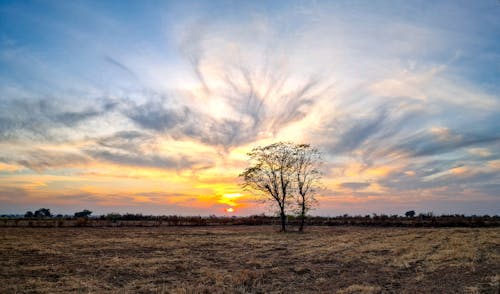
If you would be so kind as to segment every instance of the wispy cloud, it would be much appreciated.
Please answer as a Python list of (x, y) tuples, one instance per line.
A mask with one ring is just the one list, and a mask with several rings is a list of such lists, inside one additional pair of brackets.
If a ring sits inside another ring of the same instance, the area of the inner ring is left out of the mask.
[(115, 108), (116, 104), (105, 99), (97, 100), (94, 105), (82, 106), (82, 104), (76, 106), (60, 101), (56, 98), (48, 99), (49, 98), (32, 100), (30, 99), (15, 99), (11, 100), (7, 98), (3, 100), (4, 106), (0, 112), (0, 137), (4, 140), (30, 138), (33, 140), (57, 140), (64, 139), (65, 135), (64, 131), (61, 132), (61, 128), (65, 129), (76, 128), (79, 124), (94, 118), (100, 118)]

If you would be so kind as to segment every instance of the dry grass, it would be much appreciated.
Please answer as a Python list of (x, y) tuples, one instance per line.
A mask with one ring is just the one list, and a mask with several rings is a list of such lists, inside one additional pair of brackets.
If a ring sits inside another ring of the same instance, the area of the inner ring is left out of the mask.
[(498, 293), (500, 268), (500, 228), (463, 229), (369, 228), (343, 227), (314, 227), (304, 234), (275, 232), (275, 228), (264, 226), (260, 227), (148, 228), (0, 228), (0, 293), (37, 292), (49, 293), (60, 292), (99, 293), (200, 293), (226, 292), (235, 293), (297, 293), (301, 292), (348, 293)]

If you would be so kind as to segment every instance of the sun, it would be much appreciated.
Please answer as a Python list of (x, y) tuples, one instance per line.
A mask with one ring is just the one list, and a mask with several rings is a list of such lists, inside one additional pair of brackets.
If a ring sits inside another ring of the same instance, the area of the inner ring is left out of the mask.
[(234, 208), (230, 207), (226, 209), (226, 212), (233, 213), (234, 212)]

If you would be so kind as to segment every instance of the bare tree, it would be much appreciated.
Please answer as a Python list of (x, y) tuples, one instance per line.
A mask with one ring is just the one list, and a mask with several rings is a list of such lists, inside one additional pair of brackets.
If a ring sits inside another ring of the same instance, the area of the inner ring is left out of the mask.
[(293, 192), (295, 150), (295, 145), (291, 143), (278, 142), (264, 147), (257, 147), (248, 153), (251, 163), (250, 167), (246, 168), (240, 176), (244, 179), (244, 187), (258, 193), (261, 196), (275, 204), (279, 213), (281, 224), (281, 230), (286, 232), (286, 206)]
[(263, 147), (256, 147), (248, 154), (251, 162), (250, 166), (239, 176), (244, 178), (244, 187), (256, 192), (266, 200), (271, 200), (271, 202), (277, 206), (281, 222), (281, 230), (286, 232), (286, 217), (287, 207), (294, 199), (296, 204), (294, 208), (300, 218), (300, 224), (299, 231), (303, 231), (306, 214), (316, 203), (314, 195), (318, 187), (321, 176), (320, 167), (322, 163), (322, 154), (318, 149), (308, 144), (296, 144), (279, 142)]
[(308, 144), (295, 145), (294, 152), (294, 182), (296, 189), (297, 208), (300, 219), (300, 224), (299, 231), (302, 232), (304, 227), (305, 219), (307, 212), (316, 204), (316, 200), (314, 196), (316, 190), (319, 186), (319, 182), (321, 178), (320, 166), (322, 163), (322, 154), (318, 149)]

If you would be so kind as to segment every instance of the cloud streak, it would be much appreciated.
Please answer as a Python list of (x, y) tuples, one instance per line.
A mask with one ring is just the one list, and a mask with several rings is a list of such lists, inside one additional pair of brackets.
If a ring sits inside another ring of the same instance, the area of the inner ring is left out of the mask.
[(4, 106), (0, 112), (0, 138), (4, 140), (30, 138), (34, 140), (58, 140), (64, 138), (63, 133), (54, 131), (55, 129), (62, 128), (67, 129), (76, 128), (80, 124), (94, 118), (98, 119), (110, 112), (116, 107), (116, 103), (107, 100), (97, 101), (96, 105), (84, 107), (74, 107), (56, 99), (51, 99), (45, 98), (32, 100), (24, 99), (8, 99), (4, 100)]

